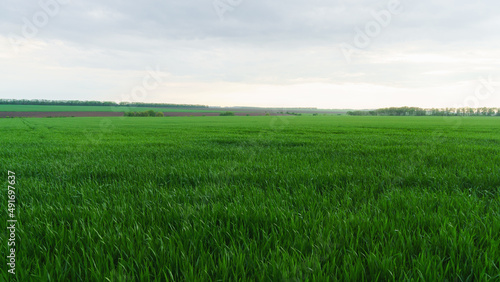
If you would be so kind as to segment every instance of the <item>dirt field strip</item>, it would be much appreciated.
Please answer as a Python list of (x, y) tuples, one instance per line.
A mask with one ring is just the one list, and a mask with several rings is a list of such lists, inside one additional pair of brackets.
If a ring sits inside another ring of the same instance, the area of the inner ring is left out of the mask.
[[(16, 112), (10, 111), (12, 112), (0, 112), (0, 118), (15, 117), (32, 117), (36, 118), (53, 117), (116, 117), (123, 116), (123, 112)], [(220, 113), (188, 112), (164, 112), (165, 117), (200, 116), (219, 116)], [(245, 113), (241, 112), (240, 113), (236, 112), (235, 115), (238, 116), (265, 116), (267, 113), (261, 112)], [(271, 113), (270, 116), (283, 116), (287, 114), (279, 114)]]

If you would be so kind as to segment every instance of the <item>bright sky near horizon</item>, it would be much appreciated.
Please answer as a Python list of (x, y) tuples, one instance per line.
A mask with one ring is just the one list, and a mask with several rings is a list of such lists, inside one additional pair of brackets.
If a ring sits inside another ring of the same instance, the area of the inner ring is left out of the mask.
[(394, 106), (443, 107), (500, 107), (500, 39), (498, 35), (500, 2), (491, 0), (486, 1), (444, 0), (438, 1), (380, 0), (206, 0), (202, 1), (176, 0), (115, 1), (103, 0), (5, 0), (0, 3), (0, 98), (18, 99), (89, 100), (199, 104), (215, 106), (305, 107), (366, 109)]

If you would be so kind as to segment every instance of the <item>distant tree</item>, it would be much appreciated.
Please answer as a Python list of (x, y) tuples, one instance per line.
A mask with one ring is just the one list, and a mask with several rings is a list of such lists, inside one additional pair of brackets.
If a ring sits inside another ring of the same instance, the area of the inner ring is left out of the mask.
[(124, 116), (133, 117), (163, 117), (164, 115), (164, 113), (160, 112), (156, 112), (152, 110), (146, 110), (148, 111), (138, 112), (126, 112), (125, 111)]
[(355, 111), (349, 111), (348, 110), (347, 115), (356, 116), (365, 116), (370, 115), (370, 113), (366, 111), (362, 111), (359, 110)]

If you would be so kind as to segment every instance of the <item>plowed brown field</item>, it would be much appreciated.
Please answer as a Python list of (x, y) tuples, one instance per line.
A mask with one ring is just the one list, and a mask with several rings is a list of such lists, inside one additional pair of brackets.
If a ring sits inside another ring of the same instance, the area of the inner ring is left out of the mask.
[[(123, 112), (0, 112), (0, 118), (11, 117), (36, 117), (40, 118), (47, 117), (116, 117), (123, 116)], [(166, 116), (219, 116), (219, 113), (215, 113), (211, 112), (207, 113), (199, 112), (164, 112), (165, 117)], [(267, 114), (264, 112), (242, 113), (235, 112), (235, 115), (238, 116), (263, 116)], [(269, 115), (273, 116), (284, 115), (282, 114), (276, 114), (272, 113)]]

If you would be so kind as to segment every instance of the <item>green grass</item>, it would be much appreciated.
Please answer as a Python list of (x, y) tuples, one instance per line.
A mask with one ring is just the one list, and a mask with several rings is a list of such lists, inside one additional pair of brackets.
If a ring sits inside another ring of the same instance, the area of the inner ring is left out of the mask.
[(168, 112), (222, 112), (220, 111), (208, 110), (190, 109), (168, 108), (159, 108), (141, 107), (113, 106), (72, 106), (50, 105), (0, 105), (0, 111), (4, 111), (21, 112), (25, 111), (28, 112), (62, 112), (66, 111), (71, 112), (71, 111), (90, 112), (120, 112), (135, 111), (139, 112), (149, 110)]
[[(488, 118), (302, 116), (290, 117), (105, 118), (37, 119), (0, 119), (0, 167), (4, 180), (0, 200), (5, 208), (7, 201), (7, 170), (15, 171), (17, 178), (18, 223), (17, 236), (17, 277), (19, 281), (42, 280), (61, 281), (108, 281), (153, 280), (166, 281), (254, 280), (277, 281), (383, 281), (404, 280), (427, 281), (499, 281), (500, 275), (500, 119)], [(0, 236), (2, 258), (7, 256), (6, 230)], [(7, 221), (7, 211), (4, 207), (0, 212), (2, 223)], [(1, 271), (1, 280), (9, 279), (7, 271)]]

